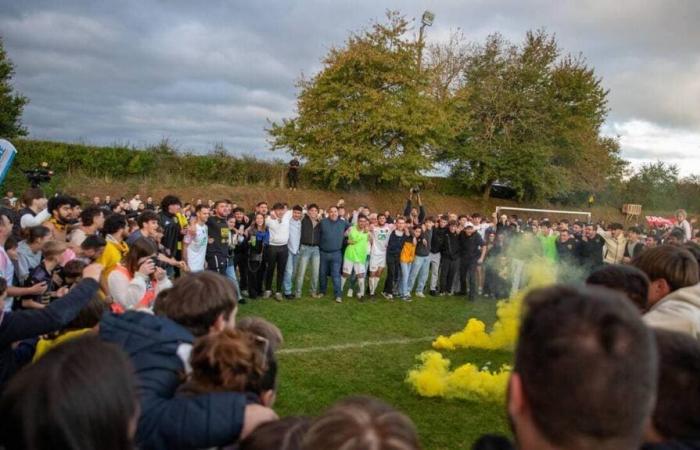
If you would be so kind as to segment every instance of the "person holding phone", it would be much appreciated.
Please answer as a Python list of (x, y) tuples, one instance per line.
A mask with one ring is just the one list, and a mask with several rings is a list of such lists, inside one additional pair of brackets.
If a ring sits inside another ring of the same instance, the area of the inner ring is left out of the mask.
[(109, 291), (112, 298), (112, 310), (118, 314), (133, 309), (150, 309), (158, 293), (173, 286), (166, 274), (165, 270), (157, 266), (157, 249), (153, 242), (146, 238), (139, 238), (134, 243), (125, 257), (108, 276)]

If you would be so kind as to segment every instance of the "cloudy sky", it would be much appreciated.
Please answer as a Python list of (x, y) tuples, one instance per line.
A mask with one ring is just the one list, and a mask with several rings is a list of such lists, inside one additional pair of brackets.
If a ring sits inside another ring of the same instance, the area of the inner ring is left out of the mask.
[(565, 51), (584, 55), (610, 90), (610, 113), (604, 132), (620, 136), (624, 156), (635, 164), (659, 159), (678, 164), (683, 174), (700, 172), (700, 0), (509, 0), (408, 0), (393, 2), (377, 0), (177, 1), (127, 0), (116, 2), (64, 0), (60, 2), (0, 0), (0, 35), (16, 68), (15, 87), (31, 99), (23, 117), (32, 137), (103, 144), (123, 143), (141, 146), (167, 138), (183, 150), (207, 151), (219, 142), (232, 152), (266, 157), (283, 155), (269, 152), (264, 129), (268, 119), (274, 121), (294, 114), (295, 84), (301, 73), (314, 74), (320, 67), (320, 60), (331, 46), (341, 44), (349, 32), (363, 27), (372, 19), (381, 19), (386, 9), (399, 9), (409, 17), (417, 17), (428, 8), (436, 14), (435, 25), (428, 30), (429, 41), (444, 40), (459, 27), (469, 39), (478, 41), (496, 30), (513, 41), (520, 41), (527, 30), (543, 27), (556, 35)]

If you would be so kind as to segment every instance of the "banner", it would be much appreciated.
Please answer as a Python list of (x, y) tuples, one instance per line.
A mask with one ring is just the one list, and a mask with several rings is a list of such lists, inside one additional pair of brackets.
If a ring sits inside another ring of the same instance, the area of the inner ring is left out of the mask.
[(13, 162), (16, 155), (17, 151), (13, 145), (8, 141), (0, 138), (0, 185), (3, 182)]

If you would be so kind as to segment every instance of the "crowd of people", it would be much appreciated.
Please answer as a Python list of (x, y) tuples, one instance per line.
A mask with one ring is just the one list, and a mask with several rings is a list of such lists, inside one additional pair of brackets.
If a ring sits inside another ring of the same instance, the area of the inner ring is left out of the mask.
[[(685, 211), (678, 211), (676, 226), (665, 231), (534, 217), (443, 214), (428, 215), (417, 190), (411, 190), (402, 216), (362, 207), (347, 209), (343, 200), (322, 210), (317, 204), (294, 205), (258, 203), (251, 213), (227, 200), (184, 203), (171, 194), (156, 204), (152, 198), (93, 199), (89, 204), (67, 195), (46, 196), (39, 188), (31, 188), (18, 200), (9, 192), (0, 209), (0, 446), (9, 449), (183, 449), (220, 448), (259, 449), (419, 449), (418, 433), (410, 419), (376, 398), (354, 397), (339, 401), (317, 417), (278, 417), (274, 410), (278, 374), (277, 351), (284, 341), (280, 328), (260, 317), (237, 319), (238, 305), (256, 297), (293, 301), (308, 292), (315, 299), (325, 296), (331, 278), (333, 300), (341, 304), (344, 298), (402, 300), (447, 295), (501, 299), (527, 283), (524, 266), (545, 261), (558, 265), (562, 284), (533, 291), (527, 296), (506, 402), (513, 433), (520, 449), (700, 449), (700, 249)], [(473, 448), (511, 448), (507, 438), (485, 435)]]

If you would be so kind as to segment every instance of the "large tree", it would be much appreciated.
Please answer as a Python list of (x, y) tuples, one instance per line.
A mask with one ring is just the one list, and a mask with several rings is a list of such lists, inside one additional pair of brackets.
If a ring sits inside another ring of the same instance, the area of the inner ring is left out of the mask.
[(437, 101), (430, 94), (430, 70), (421, 70), (419, 59), (422, 44), (409, 37), (409, 22), (396, 12), (388, 12), (386, 23), (375, 23), (368, 29), (351, 35), (343, 47), (331, 49), (323, 61), (323, 69), (310, 80), (300, 80), (296, 117), (272, 124), (269, 130), (272, 149), (284, 149), (306, 160), (305, 168), (318, 179), (327, 182), (331, 188), (357, 183), (362, 178), (379, 182), (410, 184), (421, 178), (421, 172), (432, 168), (435, 148), (446, 131), (445, 115)]
[(10, 82), (14, 72), (14, 67), (12, 63), (9, 59), (3, 46), (2, 40), (0, 38), (0, 137), (9, 138), (13, 138), (17, 136), (23, 136), (27, 134), (26, 129), (22, 126), (21, 117), (24, 107), (28, 101), (27, 98), (14, 92), (13, 88)]
[(518, 192), (520, 198), (540, 199), (582, 190), (593, 191), (601, 188), (610, 174), (620, 168), (617, 140), (601, 137), (600, 130), (607, 113), (607, 93), (594, 73), (581, 58), (563, 57), (554, 37), (539, 31), (528, 32), (522, 45), (513, 45), (497, 34), (488, 37), (484, 45), (471, 45), (460, 70), (463, 74), (459, 87), (450, 98), (454, 139), (440, 152), (440, 159), (449, 165), (453, 176), (466, 187), (481, 190), (487, 199), (494, 183), (498, 181), (509, 184)]

